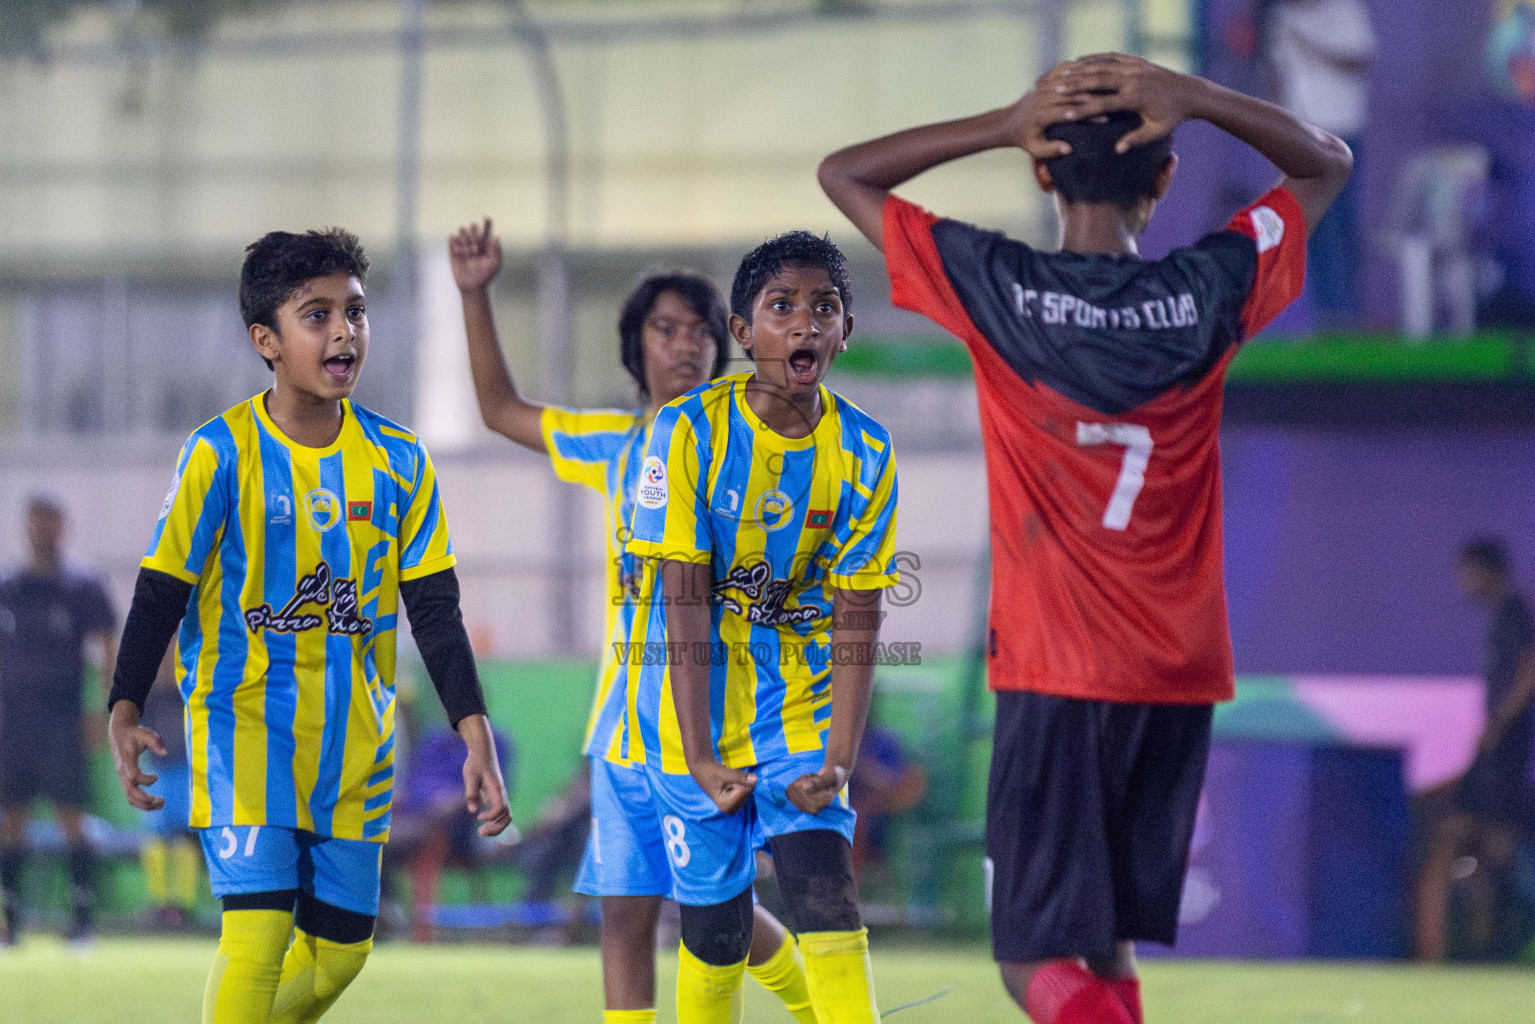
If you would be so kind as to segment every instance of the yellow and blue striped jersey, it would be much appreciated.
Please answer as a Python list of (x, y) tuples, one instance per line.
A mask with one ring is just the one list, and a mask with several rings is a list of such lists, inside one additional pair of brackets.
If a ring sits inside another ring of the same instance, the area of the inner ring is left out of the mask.
[(177, 673), (183, 700), (191, 789), (190, 826), (271, 825), (308, 830), (323, 836), (382, 841), (387, 837), (393, 788), (396, 642), (400, 583), (447, 569), (455, 564), (432, 462), (415, 434), (349, 402), (343, 402), (343, 423), (336, 442), (323, 449), (304, 447), (283, 436), (259, 395), (201, 426), (187, 441), (142, 565), (195, 585), (177, 642)]
[(592, 487), (605, 497), (607, 590), (603, 645), (595, 694), (584, 739), (584, 753), (620, 763), (625, 762), (625, 689), (621, 659), (615, 655), (628, 644), (639, 588), (639, 558), (624, 551), (634, 502), (634, 491), (649, 434), (650, 419), (638, 412), (576, 410), (546, 406), (541, 417), (541, 429), (553, 469), (560, 480)]
[(830, 673), (833, 589), (868, 590), (890, 587), (899, 581), (894, 562), (897, 480), (889, 433), (863, 411), (822, 386), (823, 416), (806, 438), (788, 439), (763, 423), (746, 402), (748, 372), (718, 379), (665, 406), (657, 415), (640, 474), (628, 551), (646, 559), (627, 663), (631, 690), (629, 714), (642, 742), (631, 744), (630, 756), (677, 774), (686, 772), (667, 664), (666, 601), (660, 590), (659, 558), (712, 565), (713, 593), (711, 652), (681, 652), (682, 658), (709, 654), (713, 736), (718, 757), (729, 767), (749, 767), (788, 754), (823, 749), (831, 711)]

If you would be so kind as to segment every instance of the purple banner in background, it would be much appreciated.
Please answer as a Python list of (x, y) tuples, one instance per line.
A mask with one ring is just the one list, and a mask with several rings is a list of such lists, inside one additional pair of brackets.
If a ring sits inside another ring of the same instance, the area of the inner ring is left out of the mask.
[[(1364, 326), (1387, 330), (1397, 325), (1396, 269), (1380, 238), (1397, 177), (1409, 157), (1430, 145), (1496, 140), (1492, 99), (1484, 81), (1483, 49), (1491, 18), (1492, 0), (1366, 0), (1377, 42), (1377, 55), (1371, 66), (1367, 123), (1356, 169), (1362, 189), (1360, 222), (1365, 260), (1360, 280)], [(1181, 127), (1175, 141), (1181, 164), (1172, 189), (1146, 234), (1144, 251), (1156, 257), (1221, 226), (1235, 212), (1277, 181), (1279, 172), (1247, 146), (1200, 122)], [(1260, 59), (1259, 19), (1274, 0), (1206, 0), (1197, 6), (1203, 50), (1197, 71), (1216, 81), (1247, 93), (1273, 99), (1272, 79)], [(1277, 334), (1304, 331), (1310, 326), (1305, 303), (1299, 303), (1272, 327)]]
[(1223, 431), (1226, 567), (1230, 617), (1238, 671), (1245, 674), (1365, 674), (1474, 676), (1480, 673), (1490, 617), (1460, 593), (1456, 576), (1457, 550), (1470, 535), (1493, 534), (1508, 542), (1519, 580), (1535, 580), (1535, 432), (1524, 430), (1435, 429), (1356, 431), (1230, 426)]

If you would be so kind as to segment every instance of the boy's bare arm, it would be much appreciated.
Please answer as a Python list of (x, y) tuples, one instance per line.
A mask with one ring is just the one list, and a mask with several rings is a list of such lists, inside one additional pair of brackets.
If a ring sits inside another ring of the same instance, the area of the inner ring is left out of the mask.
[(502, 267), (501, 241), (494, 233), (492, 220), (487, 217), (483, 225), (467, 225), (448, 240), (449, 256), (455, 282), (460, 289), (470, 360), (471, 373), (482, 418), (487, 427), (526, 447), (539, 452), (546, 451), (541, 425), (543, 406), (523, 400), (506, 366), (498, 338), (488, 287)]
[(834, 655), (831, 673), (832, 711), (826, 742), (825, 762), (819, 773), (803, 775), (787, 787), (786, 795), (796, 807), (805, 813), (816, 814), (825, 808), (843, 788), (854, 770), (873, 692), (874, 652), (882, 606), (883, 590), (852, 591), (837, 589), (833, 595), (832, 648)]
[(467, 808), (481, 823), (478, 828), (479, 834), (486, 837), (501, 835), (512, 823), (505, 785), (488, 716), (474, 713), (461, 719), (454, 727), (466, 744), (467, 754), (462, 771), (465, 787), (465, 803)]
[(1014, 104), (971, 117), (912, 128), (840, 150), (824, 159), (818, 169), (818, 179), (826, 194), (872, 244), (883, 251), (882, 222), (883, 207), (890, 190), (933, 167), (972, 154), (996, 148), (1019, 146), (1036, 158), (1047, 159), (1070, 151), (1065, 145), (1043, 138), (1044, 127), (1066, 118), (1076, 101), (1049, 88), (1058, 72), (1052, 71)]
[(1139, 112), (1144, 124), (1124, 136), (1117, 145), (1120, 152), (1171, 133), (1182, 121), (1202, 119), (1249, 145), (1273, 163), (1285, 176), (1281, 184), (1294, 194), (1304, 214), (1309, 235), (1346, 183), (1354, 163), (1351, 151), (1338, 137), (1299, 119), (1278, 106), (1194, 76), (1175, 72), (1135, 56), (1102, 53), (1071, 62), (1054, 71), (1050, 88), (1070, 102), (1067, 119), (1081, 119), (1121, 110)]
[(709, 598), (711, 587), (710, 566), (668, 558), (660, 563), (662, 598), (667, 601), (667, 658), (674, 704), (689, 774), (726, 815), (740, 810), (756, 785), (756, 776), (721, 764), (714, 753), (710, 709), (710, 660), (707, 654), (713, 634)]

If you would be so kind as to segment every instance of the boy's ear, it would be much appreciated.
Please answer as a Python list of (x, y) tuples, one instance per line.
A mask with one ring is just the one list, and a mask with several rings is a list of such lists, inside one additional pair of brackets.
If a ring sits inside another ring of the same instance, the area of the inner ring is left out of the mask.
[(1169, 190), (1179, 162), (1176, 153), (1170, 153), (1156, 175), (1152, 187), (1151, 198), (1157, 201), (1163, 200)]
[(249, 326), (249, 336), (253, 346), (263, 358), (274, 362), (278, 360), (280, 352), (278, 344), (278, 334), (274, 329), (260, 323), (256, 323)]
[(847, 313), (844, 317), (844, 328), (841, 345), (839, 351), (845, 352), (847, 348), (847, 342), (853, 332), (854, 324), (854, 319), (852, 313)]
[(1033, 168), (1036, 181), (1040, 189), (1047, 194), (1055, 193), (1056, 187), (1047, 165), (1043, 161), (1036, 159), (1033, 162)]
[(738, 314), (731, 314), (728, 321), (728, 329), (730, 334), (741, 348), (749, 355), (751, 354), (751, 325), (746, 319)]

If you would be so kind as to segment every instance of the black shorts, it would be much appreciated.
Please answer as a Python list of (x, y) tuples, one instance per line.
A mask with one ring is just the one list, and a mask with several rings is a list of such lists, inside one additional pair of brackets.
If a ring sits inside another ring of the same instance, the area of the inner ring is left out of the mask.
[(20, 733), (10, 727), (0, 732), (0, 803), (8, 806), (29, 805), (41, 797), (60, 805), (83, 808), (88, 802), (87, 763), (80, 720), (77, 716), (70, 720), (52, 723), (44, 728)]
[(998, 693), (988, 796), (986, 837), (994, 957), (1002, 963), (1025, 963), (1067, 957), (1111, 957), (1119, 940), (1147, 940), (1170, 945), (1175, 941), (1183, 883), (1210, 744), (1212, 706), (1121, 704), (1006, 691)]

